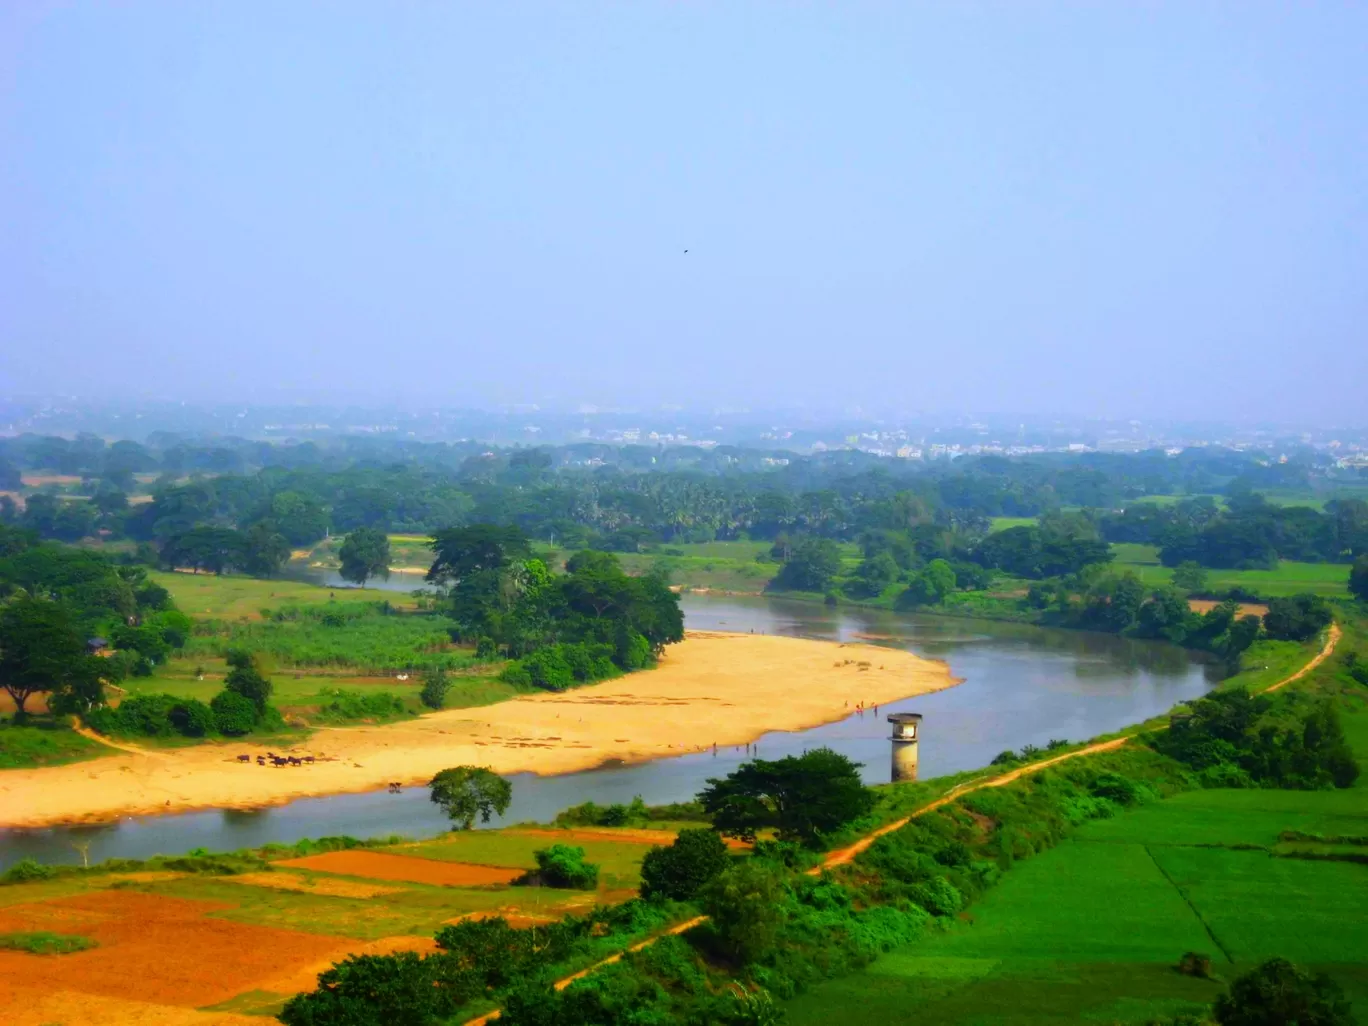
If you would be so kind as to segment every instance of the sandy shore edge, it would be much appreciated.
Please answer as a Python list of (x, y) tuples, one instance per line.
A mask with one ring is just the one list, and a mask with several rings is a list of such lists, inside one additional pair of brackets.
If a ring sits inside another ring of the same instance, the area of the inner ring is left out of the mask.
[(685, 641), (668, 649), (658, 668), (563, 693), (527, 696), (481, 708), (449, 710), (389, 725), (324, 728), (290, 750), (320, 759), (312, 765), (282, 769), (239, 763), (237, 756), (264, 753), (270, 746), (222, 743), (179, 749), (119, 753), (95, 760), (50, 768), (0, 771), (0, 827), (21, 828), (108, 823), (119, 818), (218, 809), (248, 810), (281, 805), (297, 799), (380, 790), (389, 784), (422, 785), (443, 767), (466, 764), (484, 765), (504, 774), (564, 775), (614, 764), (634, 764), (753, 741), (769, 731), (797, 731), (844, 719), (861, 703), (872, 707), (957, 685), (946, 664), (896, 649), (766, 635), (690, 632)]

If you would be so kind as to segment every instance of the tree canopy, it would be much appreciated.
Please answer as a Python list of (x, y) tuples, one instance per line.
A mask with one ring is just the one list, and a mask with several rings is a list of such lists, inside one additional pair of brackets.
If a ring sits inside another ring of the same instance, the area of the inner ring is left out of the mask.
[(75, 626), (66, 609), (58, 603), (41, 599), (21, 598), (0, 607), (0, 687), (9, 694), (16, 706), (16, 718), (21, 718), (27, 713), (26, 702), (35, 694), (46, 693), (53, 696), (50, 702), (70, 694), (77, 706), (84, 707), (101, 700), (100, 679), (103, 667), (102, 661), (88, 654), (85, 639)]
[(725, 778), (708, 780), (698, 799), (720, 833), (753, 840), (758, 830), (774, 828), (779, 839), (812, 844), (824, 833), (828, 833), (868, 813), (874, 805), (874, 794), (861, 783), (858, 764), (829, 748), (819, 748), (800, 756), (789, 756), (773, 761), (757, 759), (746, 763)]
[(512, 783), (487, 768), (463, 766), (445, 769), (436, 774), (430, 783), (430, 800), (439, 806), (452, 822), (454, 829), (471, 830), (477, 815), (482, 823), (489, 823), (494, 815), (502, 815), (507, 809), (512, 797)]
[(390, 545), (388, 536), (382, 530), (366, 527), (358, 527), (347, 535), (339, 552), (340, 574), (344, 579), (364, 586), (366, 581), (373, 577), (389, 578)]

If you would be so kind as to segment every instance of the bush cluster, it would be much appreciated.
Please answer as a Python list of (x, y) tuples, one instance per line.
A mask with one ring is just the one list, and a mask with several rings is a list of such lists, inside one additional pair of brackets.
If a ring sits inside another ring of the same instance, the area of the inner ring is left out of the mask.
[(516, 882), (523, 884), (531, 884), (564, 889), (589, 890), (597, 886), (600, 866), (585, 861), (584, 848), (557, 843), (547, 848), (534, 851), (533, 855), (538, 868), (526, 874)]
[(635, 796), (629, 804), (617, 803), (601, 806), (592, 801), (568, 808), (557, 815), (555, 825), (561, 827), (592, 826), (614, 827), (643, 826), (653, 822), (692, 822), (709, 823), (710, 819), (700, 803), (695, 801), (672, 803), (656, 806), (647, 806), (640, 796)]
[[(614, 647), (604, 643), (562, 643), (541, 648), (518, 660), (513, 661), (502, 672), (501, 677), (504, 681), (519, 686), (540, 688), (553, 691), (563, 691), (573, 686), (618, 676), (622, 671), (614, 662)], [(644, 659), (634, 667), (644, 666)], [(649, 645), (644, 656), (649, 658)], [(643, 659), (639, 652), (635, 658)]]
[(1187, 713), (1175, 717), (1171, 729), (1151, 735), (1150, 743), (1158, 750), (1194, 768), (1207, 786), (1242, 787), (1265, 785), (1295, 789), (1352, 786), (1360, 770), (1346, 739), (1336, 710), (1329, 700), (1317, 700), (1293, 689), (1276, 696), (1252, 696), (1241, 688), (1213, 693), (1188, 705)]
[(466, 921), (444, 928), (436, 934), (437, 952), (424, 957), (411, 952), (390, 955), (352, 956), (321, 975), (317, 990), (291, 998), (278, 1017), (288, 1026), (390, 1026), (395, 1023), (422, 1023), (451, 1018), (473, 1001), (500, 998), (521, 981), (553, 978), (556, 967), (621, 948), (629, 941), (658, 929), (676, 912), (673, 908), (633, 900), (617, 907), (599, 907), (586, 917), (570, 916), (535, 930), (513, 929), (503, 917)]
[(320, 710), (320, 719), (327, 721), (382, 720), (405, 715), (408, 711), (402, 700), (398, 696), (386, 691), (363, 692), (333, 688), (324, 688), (319, 694), (324, 700)]
[(191, 698), (181, 698), (163, 693), (132, 695), (123, 700), (117, 708), (104, 707), (90, 711), (85, 718), (88, 725), (99, 733), (112, 736), (169, 737), (178, 736), (198, 738), (218, 732), (215, 713), (201, 701)]

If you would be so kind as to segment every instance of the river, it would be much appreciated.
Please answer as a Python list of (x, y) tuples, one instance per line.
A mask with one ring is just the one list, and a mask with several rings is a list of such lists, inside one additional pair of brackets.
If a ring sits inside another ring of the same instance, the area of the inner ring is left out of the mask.
[[(887, 783), (891, 770), (888, 712), (913, 711), (923, 714), (919, 773), (931, 777), (983, 766), (1002, 750), (1057, 739), (1081, 740), (1139, 722), (1207, 691), (1215, 681), (1214, 670), (1196, 654), (1168, 645), (1097, 634), (962, 619), (900, 614), (764, 598), (684, 597), (687, 628), (765, 633), (844, 641), (869, 640), (947, 662), (961, 685), (804, 731), (770, 733), (757, 740), (758, 755), (771, 759), (824, 744), (863, 763), (863, 775), (868, 783)], [(383, 792), (305, 799), (254, 811), (215, 810), (125, 819), (105, 825), (0, 831), (0, 869), (26, 856), (50, 863), (80, 862), (82, 845), (93, 862), (115, 857), (140, 858), (195, 849), (228, 850), (329, 835), (422, 837), (436, 834), (447, 826), (421, 787), (397, 795)], [(638, 794), (650, 805), (692, 798), (708, 777), (727, 774), (748, 757), (735, 749), (553, 777), (513, 776), (514, 800), (502, 822), (547, 821), (562, 809), (591, 799), (601, 804), (629, 801)]]

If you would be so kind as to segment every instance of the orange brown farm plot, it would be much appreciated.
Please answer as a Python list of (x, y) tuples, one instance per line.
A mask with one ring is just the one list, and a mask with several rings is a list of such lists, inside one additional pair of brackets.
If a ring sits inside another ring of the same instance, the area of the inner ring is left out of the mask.
[(122, 1000), (193, 1008), (220, 1003), (255, 986), (260, 979), (279, 974), (292, 963), (308, 964), (343, 955), (346, 947), (338, 938), (239, 923), (208, 915), (231, 906), (224, 903), (175, 898), (129, 891), (99, 891), (0, 909), (0, 932), (48, 929), (92, 937), (100, 946), (58, 958), (37, 956), (22, 952), (0, 952), (0, 990), (39, 987), (46, 991), (74, 991)]
[(376, 879), (453, 886), (507, 885), (521, 875), (524, 870), (443, 861), (369, 851), (347, 850), (282, 861), (279, 866)]

